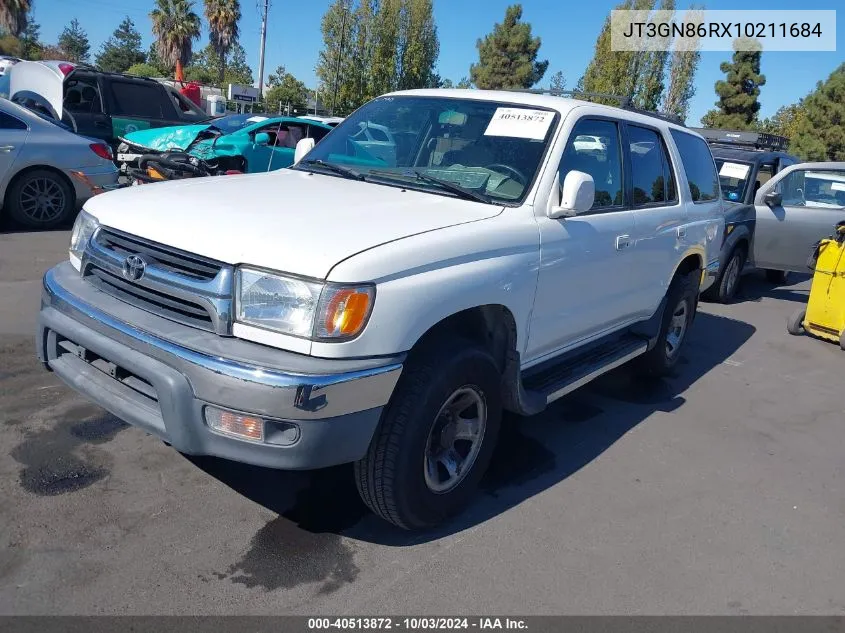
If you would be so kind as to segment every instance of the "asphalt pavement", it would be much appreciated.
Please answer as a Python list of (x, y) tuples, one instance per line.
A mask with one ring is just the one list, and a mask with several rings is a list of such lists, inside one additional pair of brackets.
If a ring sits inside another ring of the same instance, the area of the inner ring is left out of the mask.
[(309, 473), (280, 472), (216, 460), (184, 457), (154, 438), (119, 421), (74, 394), (36, 362), (33, 337), (42, 272), (65, 257), (69, 231), (0, 234), (0, 614), (407, 614), (845, 614), (845, 427), (842, 376), (845, 354), (836, 345), (786, 334), (785, 319), (807, 297), (808, 280), (772, 289), (758, 274), (745, 278), (743, 300), (729, 307), (702, 303), (678, 374), (647, 389), (631, 381), (626, 370), (617, 371), (530, 419), (509, 417), (492, 468), (474, 505), (456, 521), (432, 534), (407, 534), (369, 515), (357, 497), (348, 466)]

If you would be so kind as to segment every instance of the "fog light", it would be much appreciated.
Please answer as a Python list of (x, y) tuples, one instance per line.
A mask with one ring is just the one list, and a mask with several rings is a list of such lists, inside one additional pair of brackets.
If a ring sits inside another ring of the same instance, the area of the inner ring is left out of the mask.
[(258, 417), (241, 414), (223, 410), (207, 405), (204, 409), (204, 415), (207, 423), (213, 430), (227, 435), (259, 442), (264, 442), (264, 420)]

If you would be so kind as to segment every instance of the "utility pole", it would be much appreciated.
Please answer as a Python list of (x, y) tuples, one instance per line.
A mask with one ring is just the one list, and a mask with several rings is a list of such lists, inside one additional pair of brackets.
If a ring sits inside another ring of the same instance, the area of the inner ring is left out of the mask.
[(259, 99), (263, 98), (264, 70), (265, 51), (266, 43), (267, 20), (270, 2), (270, 0), (264, 0), (264, 6), (261, 25), (261, 40), (259, 62), (259, 76), (258, 81)]

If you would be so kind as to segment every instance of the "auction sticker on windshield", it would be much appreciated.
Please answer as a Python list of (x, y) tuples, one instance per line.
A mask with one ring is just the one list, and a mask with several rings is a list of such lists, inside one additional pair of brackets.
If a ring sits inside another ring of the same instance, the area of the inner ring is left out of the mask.
[(746, 165), (737, 163), (724, 162), (719, 172), (719, 176), (724, 176), (729, 178), (744, 179), (747, 175), (750, 168)]
[(485, 136), (497, 136), (521, 138), (536, 140), (544, 140), (555, 113), (549, 111), (525, 109), (521, 108), (500, 108), (495, 112), (485, 132)]

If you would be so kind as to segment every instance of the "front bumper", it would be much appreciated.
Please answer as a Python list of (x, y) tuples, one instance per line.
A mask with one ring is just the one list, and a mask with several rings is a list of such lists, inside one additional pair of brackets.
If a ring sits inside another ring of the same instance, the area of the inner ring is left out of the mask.
[[(165, 440), (183, 454), (212, 455), (246, 463), (284, 469), (313, 469), (354, 461), (363, 457), (401, 372), (404, 356), (350, 361), (317, 359), (190, 328), (136, 308), (95, 289), (68, 263), (62, 263), (45, 273), (37, 338), (38, 357), (67, 384), (121, 419)], [(205, 423), (203, 411), (206, 404), (267, 419), (264, 442), (244, 440), (215, 432)]]

